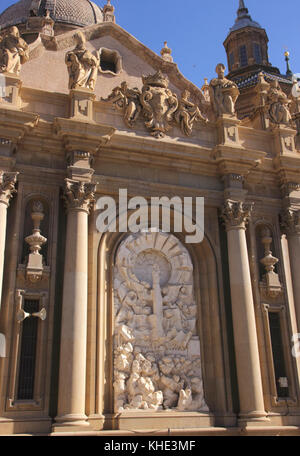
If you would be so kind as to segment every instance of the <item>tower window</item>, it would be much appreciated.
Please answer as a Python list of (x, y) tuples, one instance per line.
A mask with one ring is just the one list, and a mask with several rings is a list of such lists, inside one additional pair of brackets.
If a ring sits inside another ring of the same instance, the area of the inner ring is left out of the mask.
[(254, 46), (254, 57), (255, 61), (257, 64), (261, 64), (262, 62), (262, 57), (261, 46), (259, 44), (255, 43), (254, 42), (253, 48)]
[(232, 53), (234, 52), (230, 53), (229, 58), (229, 64), (230, 70), (231, 70), (234, 64), (234, 53)]
[(244, 45), (239, 48), (240, 60), (240, 66), (243, 67), (247, 66), (248, 64), (247, 50), (245, 45)]
[(274, 369), (276, 382), (277, 394), (279, 398), (284, 398), (289, 397), (289, 391), (287, 377), (285, 362), (284, 357), (284, 352), (282, 338), (279, 312), (269, 312), (269, 323), (270, 327), (271, 341), (273, 357)]
[[(21, 349), (19, 367), (19, 373), (17, 399), (20, 400), (32, 400), (34, 397), (34, 386), (35, 374), (37, 341), (38, 323), (38, 318), (26, 318), (23, 322), (21, 344)], [(24, 311), (31, 314), (39, 311), (39, 299), (31, 300), (25, 299), (24, 304)]]

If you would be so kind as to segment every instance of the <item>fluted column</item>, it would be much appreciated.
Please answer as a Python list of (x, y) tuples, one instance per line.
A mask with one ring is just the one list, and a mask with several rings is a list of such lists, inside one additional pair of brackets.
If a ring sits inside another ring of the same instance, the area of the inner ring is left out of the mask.
[(264, 405), (256, 326), (250, 271), (246, 238), (246, 224), (251, 214), (253, 204), (236, 201), (227, 200), (224, 205), (222, 215), (226, 225), (228, 244), (228, 249), (231, 295), (234, 336), (240, 407), (240, 413), (239, 417), (241, 423), (251, 424), (251, 422), (265, 421), (266, 415)]
[(58, 415), (56, 419), (57, 426), (84, 426), (88, 425), (85, 410), (86, 378), (87, 319), (88, 283), (88, 216), (91, 205), (94, 200), (95, 185), (69, 179), (65, 179), (65, 199), (68, 212), (66, 242), (64, 278), (61, 337), (59, 382)]
[(10, 200), (16, 191), (15, 186), (17, 179), (18, 173), (14, 172), (6, 172), (0, 171), (0, 310), (1, 308), (1, 303), (2, 289), (3, 279), (4, 259), (6, 236), (7, 214), (7, 209), (9, 206)]
[(288, 242), (289, 253), (293, 287), (296, 314), (298, 330), (300, 331), (300, 210), (293, 210), (289, 208), (282, 213), (281, 221), (283, 230), (286, 234)]

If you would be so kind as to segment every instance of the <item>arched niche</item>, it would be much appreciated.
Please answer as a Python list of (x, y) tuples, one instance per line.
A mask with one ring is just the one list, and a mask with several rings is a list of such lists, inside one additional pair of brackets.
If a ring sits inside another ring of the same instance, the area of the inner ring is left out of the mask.
[[(199, 406), (199, 410), (181, 411), (180, 427), (211, 426), (215, 423), (233, 423), (235, 419), (232, 409), (232, 401), (228, 367), (227, 339), (224, 333), (225, 323), (224, 307), (222, 301), (223, 286), (221, 277), (222, 273), (220, 251), (216, 252), (212, 242), (206, 234), (203, 241), (199, 244), (185, 244), (185, 233), (177, 233), (171, 235), (182, 247), (188, 256), (192, 271), (193, 297), (197, 314), (194, 335), (198, 339), (200, 347), (201, 377), (203, 383), (204, 401), (207, 407), (205, 411)], [(114, 299), (114, 280), (118, 252), (122, 245), (131, 235), (122, 233), (111, 233), (107, 232), (100, 236), (97, 260), (97, 348), (96, 361), (97, 383), (95, 387), (96, 393), (96, 404), (95, 408), (104, 421), (107, 428), (145, 427), (150, 425), (158, 428), (162, 425), (167, 424), (164, 420), (159, 422), (158, 417), (166, 414), (167, 420), (179, 411), (166, 409), (154, 410), (152, 414), (149, 410), (133, 409), (126, 412), (135, 415), (135, 420), (121, 423), (120, 416), (125, 414), (115, 409), (114, 387), (115, 369), (114, 361), (115, 339), (115, 323), (116, 313)], [(145, 418), (146, 413), (151, 415), (150, 421)], [(206, 417), (205, 421), (200, 421), (201, 415)], [(149, 281), (149, 271), (144, 272)], [(166, 271), (165, 277), (169, 275)]]

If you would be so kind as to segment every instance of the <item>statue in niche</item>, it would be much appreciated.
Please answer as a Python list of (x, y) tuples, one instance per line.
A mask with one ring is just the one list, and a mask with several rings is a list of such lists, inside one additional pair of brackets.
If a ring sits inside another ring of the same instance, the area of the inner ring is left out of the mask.
[(10, 28), (7, 34), (0, 43), (0, 73), (5, 73), (14, 74), (18, 76), (20, 75), (21, 66), (29, 60), (29, 48), (26, 42), (20, 36), (18, 28), (14, 26)]
[(65, 59), (69, 74), (69, 89), (85, 88), (94, 91), (97, 79), (98, 70), (100, 61), (99, 52), (96, 56), (86, 48), (86, 40), (84, 34), (79, 31), (74, 36), (77, 44), (75, 50), (67, 52)]
[(220, 117), (224, 114), (235, 116), (235, 104), (237, 99), (239, 95), (239, 90), (236, 84), (228, 79), (224, 76), (226, 67), (222, 64), (218, 64), (216, 68), (217, 78), (212, 79), (209, 86), (211, 103), (216, 116), (216, 117)]
[(177, 122), (180, 126), (182, 131), (186, 136), (190, 136), (192, 133), (194, 122), (201, 121), (205, 123), (209, 120), (203, 116), (200, 111), (198, 107), (193, 103), (189, 101), (190, 93), (187, 89), (182, 94), (179, 102), (179, 106), (175, 116)]
[(279, 84), (278, 80), (271, 81), (269, 89), (267, 93), (266, 100), (266, 104), (268, 108), (268, 112), (271, 122), (278, 124), (282, 124), (289, 125), (292, 119), (290, 111), (290, 106), (292, 102), (282, 90)]
[(119, 109), (123, 111), (124, 119), (125, 124), (132, 129), (139, 116), (142, 109), (139, 97), (140, 97), (140, 91), (136, 88), (130, 89), (124, 80), (119, 87), (114, 88), (112, 92), (107, 99), (101, 99), (104, 101), (109, 101), (113, 103)]
[(174, 236), (163, 233), (154, 233), (148, 234), (140, 233), (128, 237), (120, 246), (117, 254), (114, 278), (114, 302), (115, 306), (114, 331), (114, 387), (115, 411), (138, 410), (151, 411), (173, 409), (179, 412), (190, 411), (208, 411), (204, 397), (200, 353), (200, 342), (196, 331), (197, 309), (193, 292), (193, 267), (187, 251)]

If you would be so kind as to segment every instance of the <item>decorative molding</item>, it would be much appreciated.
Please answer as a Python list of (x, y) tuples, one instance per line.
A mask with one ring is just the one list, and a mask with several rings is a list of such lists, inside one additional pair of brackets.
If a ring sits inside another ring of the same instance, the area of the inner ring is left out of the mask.
[(286, 208), (281, 214), (280, 218), (281, 226), (283, 232), (288, 235), (296, 235), (294, 234), (300, 235), (300, 210), (294, 210), (291, 208)]
[(17, 191), (15, 187), (17, 180), (18, 172), (6, 172), (0, 171), (0, 203), (4, 203), (8, 208), (10, 200)]
[(64, 195), (63, 195), (66, 205), (67, 211), (83, 211), (89, 214), (91, 207), (95, 201), (95, 198), (96, 184), (87, 183), (70, 179), (65, 179)]
[(246, 229), (246, 225), (250, 217), (253, 210), (254, 204), (253, 202), (249, 202), (235, 201), (227, 199), (223, 205), (222, 212), (221, 216), (224, 222), (225, 222), (226, 230), (237, 229)]

